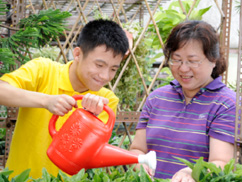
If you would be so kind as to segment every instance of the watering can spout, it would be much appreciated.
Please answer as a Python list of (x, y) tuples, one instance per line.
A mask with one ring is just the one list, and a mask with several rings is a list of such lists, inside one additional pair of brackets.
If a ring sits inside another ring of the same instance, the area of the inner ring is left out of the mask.
[(144, 155), (139, 155), (138, 157), (138, 161), (139, 163), (148, 165), (149, 168), (152, 169), (153, 173), (156, 169), (157, 162), (156, 159), (156, 152), (154, 151), (150, 151), (150, 152)]
[(137, 154), (118, 147), (107, 144), (105, 144), (105, 145), (99, 152), (98, 150), (97, 154), (89, 164), (91, 169), (92, 168), (96, 168), (108, 166), (113, 166), (124, 165), (140, 163), (141, 164), (146, 164), (151, 169), (154, 171), (155, 171), (156, 167), (156, 155), (155, 151), (150, 151), (149, 153), (145, 154)]

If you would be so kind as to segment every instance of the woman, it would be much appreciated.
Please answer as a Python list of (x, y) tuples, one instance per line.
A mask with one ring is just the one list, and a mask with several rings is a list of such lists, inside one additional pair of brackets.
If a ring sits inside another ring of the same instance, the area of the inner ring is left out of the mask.
[[(172, 178), (172, 182), (194, 182), (191, 176), (191, 170), (174, 157), (184, 158), (192, 162), (201, 157), (206, 161), (212, 162), (219, 166), (223, 167), (233, 156), (235, 110), (236, 94), (221, 81), (221, 75), (227, 68), (227, 64), (220, 51), (218, 37), (215, 30), (209, 24), (202, 21), (185, 21), (174, 28), (168, 38), (164, 50), (165, 57), (168, 64), (175, 79), (168, 85), (157, 89), (151, 93), (147, 99), (137, 126), (136, 134), (130, 150), (137, 153), (146, 153), (151, 150), (156, 151), (157, 157), (157, 165), (155, 177), (160, 178)], [(152, 172), (145, 166), (148, 173)]]

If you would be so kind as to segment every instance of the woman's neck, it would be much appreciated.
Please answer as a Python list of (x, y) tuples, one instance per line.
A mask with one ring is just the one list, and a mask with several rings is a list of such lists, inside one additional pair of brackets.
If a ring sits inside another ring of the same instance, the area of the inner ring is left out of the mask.
[(186, 104), (191, 103), (189, 102), (193, 99), (192, 98), (197, 94), (195, 93), (196, 94), (190, 93), (189, 94), (184, 91), (183, 90), (183, 94), (185, 98)]
[(191, 93), (187, 93), (184, 91), (183, 90), (183, 94), (185, 98), (188, 98), (192, 99), (196, 94)]

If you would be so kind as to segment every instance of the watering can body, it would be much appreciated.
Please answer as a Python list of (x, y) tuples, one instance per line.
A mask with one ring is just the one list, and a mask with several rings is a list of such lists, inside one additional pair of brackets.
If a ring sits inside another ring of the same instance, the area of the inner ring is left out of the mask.
[[(108, 107), (104, 104), (104, 110), (109, 114), (109, 118), (106, 125), (98, 118), (91, 113), (81, 108), (76, 109), (63, 125), (59, 131), (56, 131), (55, 126), (58, 117), (57, 115), (53, 115), (50, 121), (49, 126), (49, 131), (51, 136), (53, 140), (48, 149), (47, 154), (50, 160), (59, 168), (63, 171), (71, 175), (78, 173), (82, 168), (86, 169), (130, 164), (138, 163), (138, 155), (130, 152), (126, 150), (108, 144), (109, 138), (111, 137), (112, 131), (115, 121), (115, 115), (113, 111)], [(83, 97), (79, 95), (77, 96), (72, 96), (77, 100)]]

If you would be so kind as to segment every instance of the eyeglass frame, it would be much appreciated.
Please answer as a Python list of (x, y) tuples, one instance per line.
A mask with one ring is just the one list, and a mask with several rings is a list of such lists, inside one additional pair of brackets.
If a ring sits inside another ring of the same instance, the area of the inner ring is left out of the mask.
[[(199, 61), (191, 61), (187, 60), (189, 61), (183, 61), (179, 60), (176, 62), (180, 64), (175, 65), (171, 62), (175, 60), (173, 59), (170, 58), (168, 62), (169, 65), (174, 66), (179, 66), (179, 67), (183, 64), (185, 63), (188, 67), (197, 68), (201, 65), (199, 64), (203, 64), (201, 63), (208, 57), (205, 57), (205, 58)], [(197, 64), (197, 66), (193, 67), (195, 66), (190, 66), (192, 65), (191, 62), (196, 62)]]

